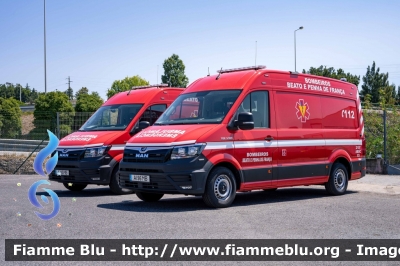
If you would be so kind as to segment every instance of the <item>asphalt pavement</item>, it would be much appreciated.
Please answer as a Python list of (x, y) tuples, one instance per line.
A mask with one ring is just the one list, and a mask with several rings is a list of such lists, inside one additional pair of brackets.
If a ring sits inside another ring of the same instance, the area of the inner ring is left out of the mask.
[[(275, 192), (254, 191), (249, 193), (239, 193), (231, 208), (219, 209), (207, 208), (200, 197), (177, 195), (166, 195), (159, 202), (151, 203), (143, 202), (133, 195), (114, 196), (107, 187), (91, 186), (80, 192), (67, 191), (62, 184), (53, 182), (47, 187), (55, 191), (60, 200), (60, 211), (56, 217), (47, 221), (40, 220), (33, 211), (40, 211), (28, 201), (28, 188), (42, 177), (36, 175), (0, 175), (0, 193), (1, 197), (0, 212), (0, 233), (2, 240), (0, 244), (0, 264), (4, 264), (4, 239), (38, 239), (109, 239), (261, 239), (396, 239), (400, 238), (399, 214), (400, 198), (400, 176), (387, 176), (369, 175), (359, 180), (350, 182), (347, 193), (342, 196), (328, 196), (323, 186), (313, 186), (286, 188), (279, 189)], [(269, 265), (305, 265), (310, 263), (283, 263), (273, 262)], [(373, 265), (386, 263), (353, 262), (354, 265)], [(40, 213), (49, 213), (52, 209), (52, 204), (48, 204)], [(203, 265), (204, 263), (179, 262), (178, 265)], [(155, 264), (164, 265), (168, 263), (141, 262), (134, 265)], [(232, 261), (228, 263), (214, 262), (206, 265), (231, 265)], [(38, 262), (31, 263), (19, 262), (12, 265), (37, 265)], [(73, 265), (67, 262), (53, 262), (52, 265)], [(111, 262), (96, 262), (96, 264), (115, 265)], [(332, 265), (332, 262), (319, 262), (318, 265)], [(47, 195), (41, 188), (36, 195)], [(248, 265), (259, 265), (262, 263), (244, 263)], [(48, 262), (42, 262), (41, 265), (48, 265)], [(350, 263), (334, 263), (346, 265)], [(122, 262), (117, 264), (126, 265)]]

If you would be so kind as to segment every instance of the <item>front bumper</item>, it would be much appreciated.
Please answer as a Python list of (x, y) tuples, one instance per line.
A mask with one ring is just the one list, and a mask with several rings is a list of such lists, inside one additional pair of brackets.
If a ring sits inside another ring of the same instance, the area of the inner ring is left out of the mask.
[[(144, 192), (170, 194), (176, 194), (199, 195), (204, 193), (207, 176), (213, 165), (202, 155), (199, 155), (198, 157), (190, 159), (169, 160), (165, 162), (156, 163), (146, 162), (127, 162), (123, 159), (120, 163), (119, 172), (119, 181), (121, 187), (131, 189), (136, 192)], [(150, 175), (150, 182), (148, 183), (134, 181), (130, 181), (130, 174), (141, 175)]]
[[(90, 158), (84, 159), (77, 161), (59, 160), (54, 170), (49, 176), (49, 180), (64, 183), (88, 184), (92, 184), (107, 185), (110, 183), (110, 178), (114, 167), (117, 162), (108, 155), (97, 158)], [(56, 175), (56, 170), (69, 170), (69, 176), (62, 176)]]

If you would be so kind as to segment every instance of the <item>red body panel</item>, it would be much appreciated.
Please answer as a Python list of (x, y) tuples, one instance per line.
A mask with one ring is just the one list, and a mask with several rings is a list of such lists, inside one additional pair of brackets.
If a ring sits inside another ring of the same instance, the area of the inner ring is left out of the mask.
[(177, 98), (184, 89), (182, 88), (157, 88), (152, 88), (133, 90), (128, 94), (128, 92), (120, 92), (109, 99), (102, 105), (105, 106), (119, 104), (143, 104), (143, 106), (134, 118), (124, 130), (116, 131), (105, 131), (75, 132), (67, 136), (60, 140), (58, 148), (62, 149), (65, 148), (84, 148), (94, 146), (111, 145), (111, 148), (108, 153), (115, 161), (120, 161), (122, 157), (123, 149), (126, 143), (131, 137), (130, 132), (133, 126), (137, 123), (139, 119), (148, 107), (157, 104), (164, 104), (168, 106)]
[[(202, 153), (212, 164), (229, 163), (241, 173), (241, 184), (237, 187), (239, 191), (277, 187), (317, 184), (328, 182), (331, 165), (338, 160), (346, 161), (351, 179), (361, 178), (365, 169), (359, 169), (361, 160), (365, 160), (365, 142), (361, 107), (357, 87), (349, 83), (333, 79), (303, 74), (293, 74), (286, 71), (262, 70), (249, 70), (221, 74), (218, 79), (213, 75), (196, 81), (187, 88), (184, 93), (189, 93), (213, 90), (242, 89), (241, 93), (232, 107), (220, 124), (208, 124), (153, 126), (148, 128), (131, 138), (128, 142), (130, 146), (168, 146), (187, 145), (197, 143), (207, 143), (206, 147)], [(242, 102), (251, 92), (267, 91), (269, 96), (269, 127), (249, 130), (231, 130), (228, 126)]]

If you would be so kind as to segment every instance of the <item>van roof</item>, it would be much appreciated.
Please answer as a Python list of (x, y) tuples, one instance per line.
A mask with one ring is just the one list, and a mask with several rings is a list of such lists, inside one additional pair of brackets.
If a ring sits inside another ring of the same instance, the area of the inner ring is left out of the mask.
[[(222, 71), (222, 73), (201, 78), (192, 83), (184, 92), (187, 93), (208, 90), (218, 90), (241, 89), (246, 89), (250, 86), (262, 86), (261, 81), (265, 75), (274, 78), (280, 78), (283, 84), (288, 81), (293, 82), (300, 82), (304, 84), (303, 80), (307, 78), (312, 81), (317, 80), (329, 81), (332, 87), (337, 88), (339, 84), (346, 91), (352, 89), (350, 98), (354, 98), (356, 95), (357, 86), (348, 82), (336, 79), (326, 77), (287, 71), (267, 69), (251, 69), (249, 70), (244, 68), (244, 70), (240, 69), (236, 71), (228, 71), (226, 72)], [(259, 79), (261, 83), (257, 83)]]
[(149, 87), (151, 88), (136, 89), (130, 91), (129, 95), (128, 94), (129, 91), (126, 91), (118, 93), (113, 96), (104, 103), (104, 105), (122, 104), (143, 103), (149, 102), (153, 100), (160, 92), (164, 92), (165, 96), (166, 95), (171, 92), (181, 93), (186, 88), (166, 87)]

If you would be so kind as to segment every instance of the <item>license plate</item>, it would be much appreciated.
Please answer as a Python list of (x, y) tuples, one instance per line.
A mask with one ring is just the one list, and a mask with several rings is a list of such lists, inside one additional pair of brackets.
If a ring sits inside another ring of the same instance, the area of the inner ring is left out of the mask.
[(57, 176), (69, 176), (69, 170), (55, 170), (56, 177)]
[(131, 174), (130, 177), (130, 181), (133, 182), (142, 182), (149, 183), (150, 181), (150, 176), (148, 175), (135, 175)]

